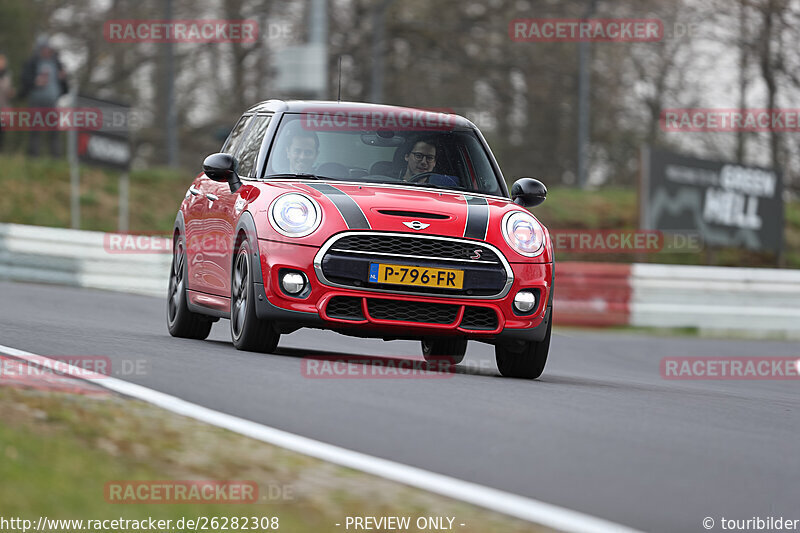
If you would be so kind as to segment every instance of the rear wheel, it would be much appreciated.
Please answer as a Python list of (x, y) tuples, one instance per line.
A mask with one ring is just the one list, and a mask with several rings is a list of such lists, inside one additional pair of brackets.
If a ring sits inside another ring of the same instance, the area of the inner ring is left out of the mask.
[(250, 250), (249, 243), (245, 240), (239, 247), (235, 256), (231, 287), (231, 315), (230, 319), (232, 340), (235, 347), (240, 350), (268, 353), (274, 352), (277, 347), (280, 335), (270, 322), (259, 319), (256, 314), (255, 305), (255, 296), (250, 259)]
[(464, 358), (467, 346), (467, 340), (463, 338), (454, 337), (452, 338), (433, 338), (425, 339), (421, 341), (423, 356), (426, 361), (434, 361), (446, 359), (452, 362), (452, 364), (460, 364)]
[(551, 336), (552, 320), (552, 315), (549, 321), (544, 339), (540, 341), (531, 341), (501, 344), (495, 345), (496, 362), (501, 375), (507, 377), (530, 379), (538, 378), (543, 373), (547, 360)]
[(209, 335), (213, 320), (204, 315), (192, 312), (188, 309), (186, 291), (186, 255), (183, 238), (179, 234), (175, 239), (173, 247), (173, 255), (169, 281), (167, 309), (167, 322), (169, 333), (175, 337), (198, 339), (203, 340)]

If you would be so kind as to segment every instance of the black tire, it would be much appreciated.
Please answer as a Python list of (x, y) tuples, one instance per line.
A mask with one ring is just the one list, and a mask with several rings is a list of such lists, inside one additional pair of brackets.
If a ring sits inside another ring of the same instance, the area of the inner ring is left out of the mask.
[(184, 247), (184, 241), (182, 235), (176, 235), (173, 245), (173, 254), (169, 282), (167, 306), (167, 322), (169, 333), (174, 337), (186, 338), (202, 340), (208, 338), (213, 322), (210, 317), (190, 311), (187, 306), (186, 285), (187, 274), (186, 259), (186, 253)]
[(538, 342), (534, 341), (501, 344), (495, 345), (496, 363), (501, 375), (505, 377), (528, 379), (538, 378), (543, 372), (547, 361), (551, 337), (552, 321), (552, 313), (543, 340)]
[(255, 309), (255, 293), (253, 283), (249, 243), (245, 240), (239, 247), (234, 257), (231, 285), (231, 311), (230, 315), (231, 335), (234, 346), (240, 350), (267, 353), (271, 353), (276, 350), (280, 336), (271, 323), (258, 318)]
[(435, 361), (445, 359), (449, 360), (453, 364), (460, 364), (464, 358), (467, 346), (467, 339), (458, 337), (452, 337), (450, 338), (431, 338), (422, 340), (421, 343), (423, 356), (426, 361)]

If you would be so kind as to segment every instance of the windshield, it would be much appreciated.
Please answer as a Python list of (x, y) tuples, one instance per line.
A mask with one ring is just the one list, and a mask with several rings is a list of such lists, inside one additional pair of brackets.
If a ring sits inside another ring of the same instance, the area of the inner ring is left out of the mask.
[(305, 178), (331, 179), (370, 183), (395, 183), (414, 186), (448, 189), (496, 195), (503, 195), (498, 178), (482, 145), (475, 132), (469, 128), (441, 127), (430, 129), (364, 129), (357, 126), (334, 127), (307, 114), (285, 114), (280, 124), (267, 164), (266, 177), (284, 177), (298, 175)]

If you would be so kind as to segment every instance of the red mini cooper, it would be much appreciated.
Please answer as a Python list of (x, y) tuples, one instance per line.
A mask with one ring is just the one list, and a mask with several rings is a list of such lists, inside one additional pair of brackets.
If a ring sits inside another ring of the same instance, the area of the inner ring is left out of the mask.
[(168, 302), (168, 329), (173, 336), (204, 340), (219, 317), (229, 319), (234, 347), (245, 351), (274, 352), (281, 334), (304, 328), (322, 328), (360, 337), (420, 340), (425, 360), (445, 357), (460, 363), (469, 339), (493, 344), (501, 375), (536, 379), (546, 364), (551, 335), (553, 290), (553, 251), (548, 232), (526, 208), (543, 203), (547, 190), (537, 179), (520, 178), (509, 191), (496, 161), (476, 125), (457, 115), (399, 107), (356, 103), (269, 100), (249, 109), (233, 128), (220, 153), (209, 156), (185, 196), (175, 222)]

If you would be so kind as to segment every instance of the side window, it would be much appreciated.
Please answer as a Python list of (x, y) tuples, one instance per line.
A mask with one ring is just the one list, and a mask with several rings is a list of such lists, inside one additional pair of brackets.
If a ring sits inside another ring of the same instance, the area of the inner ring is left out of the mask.
[(232, 130), (222, 148), (222, 152), (227, 154), (234, 155), (239, 148), (241, 136), (246, 130), (249, 123), (252, 118), (252, 115), (247, 115), (242, 117)]
[(239, 165), (239, 174), (242, 176), (254, 176), (256, 159), (258, 155), (263, 139), (271, 118), (271, 116), (263, 115), (258, 115), (253, 119), (253, 123), (241, 145), (242, 145), (238, 155)]

